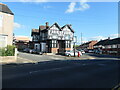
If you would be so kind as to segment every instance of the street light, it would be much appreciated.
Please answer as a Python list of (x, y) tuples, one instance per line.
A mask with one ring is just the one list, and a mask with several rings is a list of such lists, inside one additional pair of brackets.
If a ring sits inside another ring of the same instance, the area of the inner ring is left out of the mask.
[(75, 44), (77, 41), (77, 36), (74, 36), (73, 40), (74, 46), (74, 58), (75, 56)]

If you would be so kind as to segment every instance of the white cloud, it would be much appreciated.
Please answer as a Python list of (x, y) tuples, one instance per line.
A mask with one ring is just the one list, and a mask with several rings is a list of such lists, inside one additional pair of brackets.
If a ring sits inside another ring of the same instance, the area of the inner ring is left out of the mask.
[(107, 39), (106, 37), (102, 36), (94, 36), (96, 37), (92, 37), (88, 39), (89, 41), (92, 40), (98, 40), (96, 41)]
[(111, 39), (119, 37), (118, 36), (118, 34), (112, 34), (109, 36)]
[(46, 2), (48, 0), (18, 0), (21, 2)]
[(67, 13), (71, 13), (75, 11), (83, 11), (90, 8), (90, 7), (87, 3), (86, 4), (87, 0), (80, 0), (80, 6), (78, 7), (74, 7), (76, 6), (76, 2), (71, 2), (69, 6), (68, 5), (68, 9), (64, 12)]
[(70, 5), (69, 4), (67, 11), (66, 9), (66, 13), (71, 13), (75, 11), (75, 7), (76, 3), (75, 2), (71, 2)]
[(14, 22), (14, 29), (23, 28), (25, 26), (23, 25), (22, 25), (16, 22)]

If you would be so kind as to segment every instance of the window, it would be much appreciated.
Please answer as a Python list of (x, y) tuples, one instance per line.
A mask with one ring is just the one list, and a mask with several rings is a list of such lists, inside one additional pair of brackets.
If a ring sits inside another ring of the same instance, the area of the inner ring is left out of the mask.
[(66, 48), (71, 48), (71, 42), (70, 41), (66, 41)]
[(7, 36), (1, 36), (0, 34), (0, 47), (6, 47), (7, 45)]
[(57, 40), (52, 40), (52, 48), (57, 48)]
[(112, 45), (112, 48), (117, 48), (117, 45)]

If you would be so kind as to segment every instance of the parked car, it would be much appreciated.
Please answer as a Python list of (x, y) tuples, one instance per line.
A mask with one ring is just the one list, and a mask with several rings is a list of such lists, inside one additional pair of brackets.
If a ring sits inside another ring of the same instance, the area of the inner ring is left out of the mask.
[[(68, 56), (74, 56), (74, 51), (68, 50), (66, 50), (65, 55)], [(78, 51), (75, 51), (75, 56), (78, 56)], [(83, 54), (79, 51), (81, 55)]]
[(38, 51), (36, 51), (37, 54), (42, 55), (43, 53), (44, 52)]
[(88, 53), (94, 53), (94, 51), (92, 50), (88, 50)]
[(94, 53), (97, 54), (102, 54), (102, 50), (95, 50)]
[(31, 49), (31, 53), (36, 54), (37, 52), (35, 49)]
[(23, 52), (27, 52), (28, 53), (29, 52), (29, 48), (25, 48), (23, 51)]
[(80, 49), (77, 51), (81, 51), (82, 54), (86, 53), (84, 52), (86, 51)]
[(33, 50), (31, 49), (29, 49), (29, 53), (32, 53)]

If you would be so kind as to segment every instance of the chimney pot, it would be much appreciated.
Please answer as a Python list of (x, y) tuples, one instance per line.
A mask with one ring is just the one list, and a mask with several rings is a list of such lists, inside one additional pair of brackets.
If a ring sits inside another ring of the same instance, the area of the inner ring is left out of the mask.
[(108, 40), (110, 40), (110, 37), (108, 37)]
[(49, 23), (47, 21), (46, 23), (46, 27), (47, 27)]

